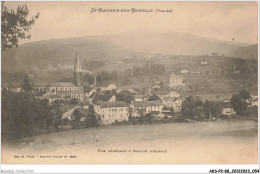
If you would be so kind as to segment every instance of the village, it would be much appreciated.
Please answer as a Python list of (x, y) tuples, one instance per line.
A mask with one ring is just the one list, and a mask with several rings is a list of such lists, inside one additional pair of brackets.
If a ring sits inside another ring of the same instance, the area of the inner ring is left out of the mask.
[[(65, 106), (62, 112), (62, 129), (80, 128), (84, 127), (93, 126), (93, 116), (95, 121), (94, 125), (129, 124), (156, 123), (161, 122), (165, 123), (170, 122), (179, 122), (211, 120), (216, 120), (216, 118), (231, 118), (235, 116), (236, 112), (230, 101), (232, 96), (225, 98), (217, 97), (210, 101), (189, 95), (189, 87), (185, 86), (183, 74), (187, 73), (187, 70), (181, 70), (178, 76), (173, 73), (169, 78), (167, 85), (170, 91), (163, 91), (159, 90), (162, 83), (159, 81), (155, 83), (149, 83), (148, 88), (146, 92), (138, 88), (119, 88), (116, 84), (112, 83), (104, 87), (96, 87), (96, 77), (94, 83), (88, 86), (83, 86), (83, 75), (84, 71), (81, 67), (80, 59), (77, 52), (74, 65), (73, 82), (54, 82), (43, 85), (35, 84), (33, 88), (33, 93), (37, 99), (47, 99), (50, 105), (54, 103), (60, 103)], [(258, 97), (247, 92), (243, 91), (246, 95), (245, 101), (248, 108), (249, 116), (257, 116)], [(207, 64), (207, 61), (202, 61), (201, 64)], [(181, 94), (185, 91), (185, 95)]]

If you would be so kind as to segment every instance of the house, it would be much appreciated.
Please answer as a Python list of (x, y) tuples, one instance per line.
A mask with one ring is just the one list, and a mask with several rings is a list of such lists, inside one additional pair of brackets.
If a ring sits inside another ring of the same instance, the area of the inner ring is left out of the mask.
[(89, 98), (92, 94), (96, 92), (96, 90), (92, 87), (87, 87), (89, 88), (85, 88), (84, 91), (85, 94), (84, 94), (86, 98)]
[(76, 109), (81, 107), (77, 106), (75, 107), (70, 109), (62, 114), (62, 120), (66, 118), (69, 120), (73, 120), (73, 114), (75, 110)]
[(258, 106), (258, 98), (254, 98), (253, 100), (252, 98), (251, 106)]
[(154, 88), (152, 89), (156, 89), (157, 90), (162, 88), (158, 85), (156, 85), (152, 87)]
[(116, 85), (114, 84), (109, 84), (107, 88), (108, 90), (112, 90), (117, 89)]
[(9, 88), (9, 90), (13, 92), (18, 93), (22, 91), (22, 88)]
[(100, 115), (101, 121), (101, 125), (106, 125), (118, 122), (128, 121), (129, 114), (128, 105), (127, 103), (122, 101), (117, 101), (119, 102), (102, 102), (97, 105), (94, 105), (95, 112), (99, 115)]
[(161, 112), (155, 111), (151, 111), (150, 113), (153, 118), (161, 119), (165, 117), (165, 115)]
[(60, 95), (56, 94), (52, 94), (47, 97), (49, 101), (49, 103), (51, 103), (55, 101), (56, 100), (61, 100), (62, 99)]
[(223, 101), (223, 102), (228, 103), (230, 103), (230, 99), (229, 98), (225, 98)]
[(91, 114), (92, 113), (88, 110), (90, 109), (82, 108), (75, 108), (74, 112), (72, 114), (72, 118), (75, 120), (77, 120), (81, 122), (86, 121), (90, 121), (90, 118), (89, 118)]
[(173, 108), (175, 112), (180, 112), (182, 107), (182, 103), (185, 99), (182, 97), (167, 97), (169, 98), (165, 98), (163, 101), (163, 104), (168, 108), (174, 107)]
[(134, 99), (134, 101), (143, 101), (143, 96), (141, 95), (133, 95)]
[(116, 97), (117, 96), (108, 94), (106, 95), (96, 95), (93, 100), (92, 102), (95, 104), (97, 104), (101, 102), (115, 102), (116, 101)]
[(172, 91), (171, 91), (169, 95), (169, 97), (179, 97), (181, 95), (177, 93), (178, 92)]
[(164, 90), (159, 90), (158, 92), (157, 90), (155, 94), (159, 96), (161, 98), (159, 99), (163, 99), (169, 96), (169, 92)]
[(135, 117), (139, 117), (139, 116), (147, 114), (153, 111), (160, 112), (162, 112), (163, 106), (163, 104), (159, 101), (133, 101), (130, 106), (132, 109), (132, 116)]
[(83, 86), (77, 86), (74, 84), (70, 82), (54, 82), (49, 84), (49, 90), (52, 94), (56, 94), (60, 95), (62, 99), (67, 100), (65, 99), (70, 99), (75, 98), (79, 100), (83, 100), (85, 95), (84, 94)]
[(129, 89), (124, 89), (126, 90), (132, 94), (135, 95), (139, 94), (138, 93), (138, 92), (131, 88), (127, 88)]
[(206, 61), (201, 61), (200, 64), (203, 65), (207, 65), (209, 63)]
[(237, 113), (233, 110), (233, 109), (230, 103), (225, 102), (221, 102), (220, 104), (221, 110), (221, 114), (227, 116), (233, 115)]
[(189, 71), (185, 69), (184, 69), (180, 71), (180, 74), (185, 74), (189, 73)]
[(183, 85), (183, 78), (180, 76), (176, 75), (173, 73), (170, 78), (169, 86), (172, 87), (179, 86)]

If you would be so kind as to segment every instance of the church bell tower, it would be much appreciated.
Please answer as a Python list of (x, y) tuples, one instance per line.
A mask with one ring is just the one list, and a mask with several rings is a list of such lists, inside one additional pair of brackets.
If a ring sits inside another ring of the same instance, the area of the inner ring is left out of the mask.
[(76, 58), (74, 66), (74, 74), (73, 72), (74, 81), (75, 85), (80, 86), (82, 86), (82, 79), (83, 81), (82, 77), (83, 79), (81, 65), (79, 59), (78, 53), (76, 51)]

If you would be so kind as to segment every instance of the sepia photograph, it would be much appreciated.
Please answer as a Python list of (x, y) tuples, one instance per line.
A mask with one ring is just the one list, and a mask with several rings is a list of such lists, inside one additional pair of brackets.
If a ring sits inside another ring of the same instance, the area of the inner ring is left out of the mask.
[[(258, 1), (201, 1), (129, 2), (60, 1), (1, 1), (1, 164), (8, 164), (258, 164)], [(246, 172), (259, 173), (259, 168)], [(209, 173), (218, 173), (213, 170)]]

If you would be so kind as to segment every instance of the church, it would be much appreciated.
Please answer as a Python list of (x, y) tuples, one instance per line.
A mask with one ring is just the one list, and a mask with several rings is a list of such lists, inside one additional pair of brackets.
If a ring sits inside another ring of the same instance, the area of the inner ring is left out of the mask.
[(34, 94), (39, 96), (41, 93), (43, 98), (47, 98), (52, 101), (60, 99), (67, 100), (75, 98), (80, 101), (84, 100), (84, 95), (83, 82), (83, 70), (82, 70), (79, 58), (78, 53), (76, 53), (76, 57), (74, 65), (73, 80), (73, 82), (53, 82), (47, 85), (38, 85), (34, 87)]

